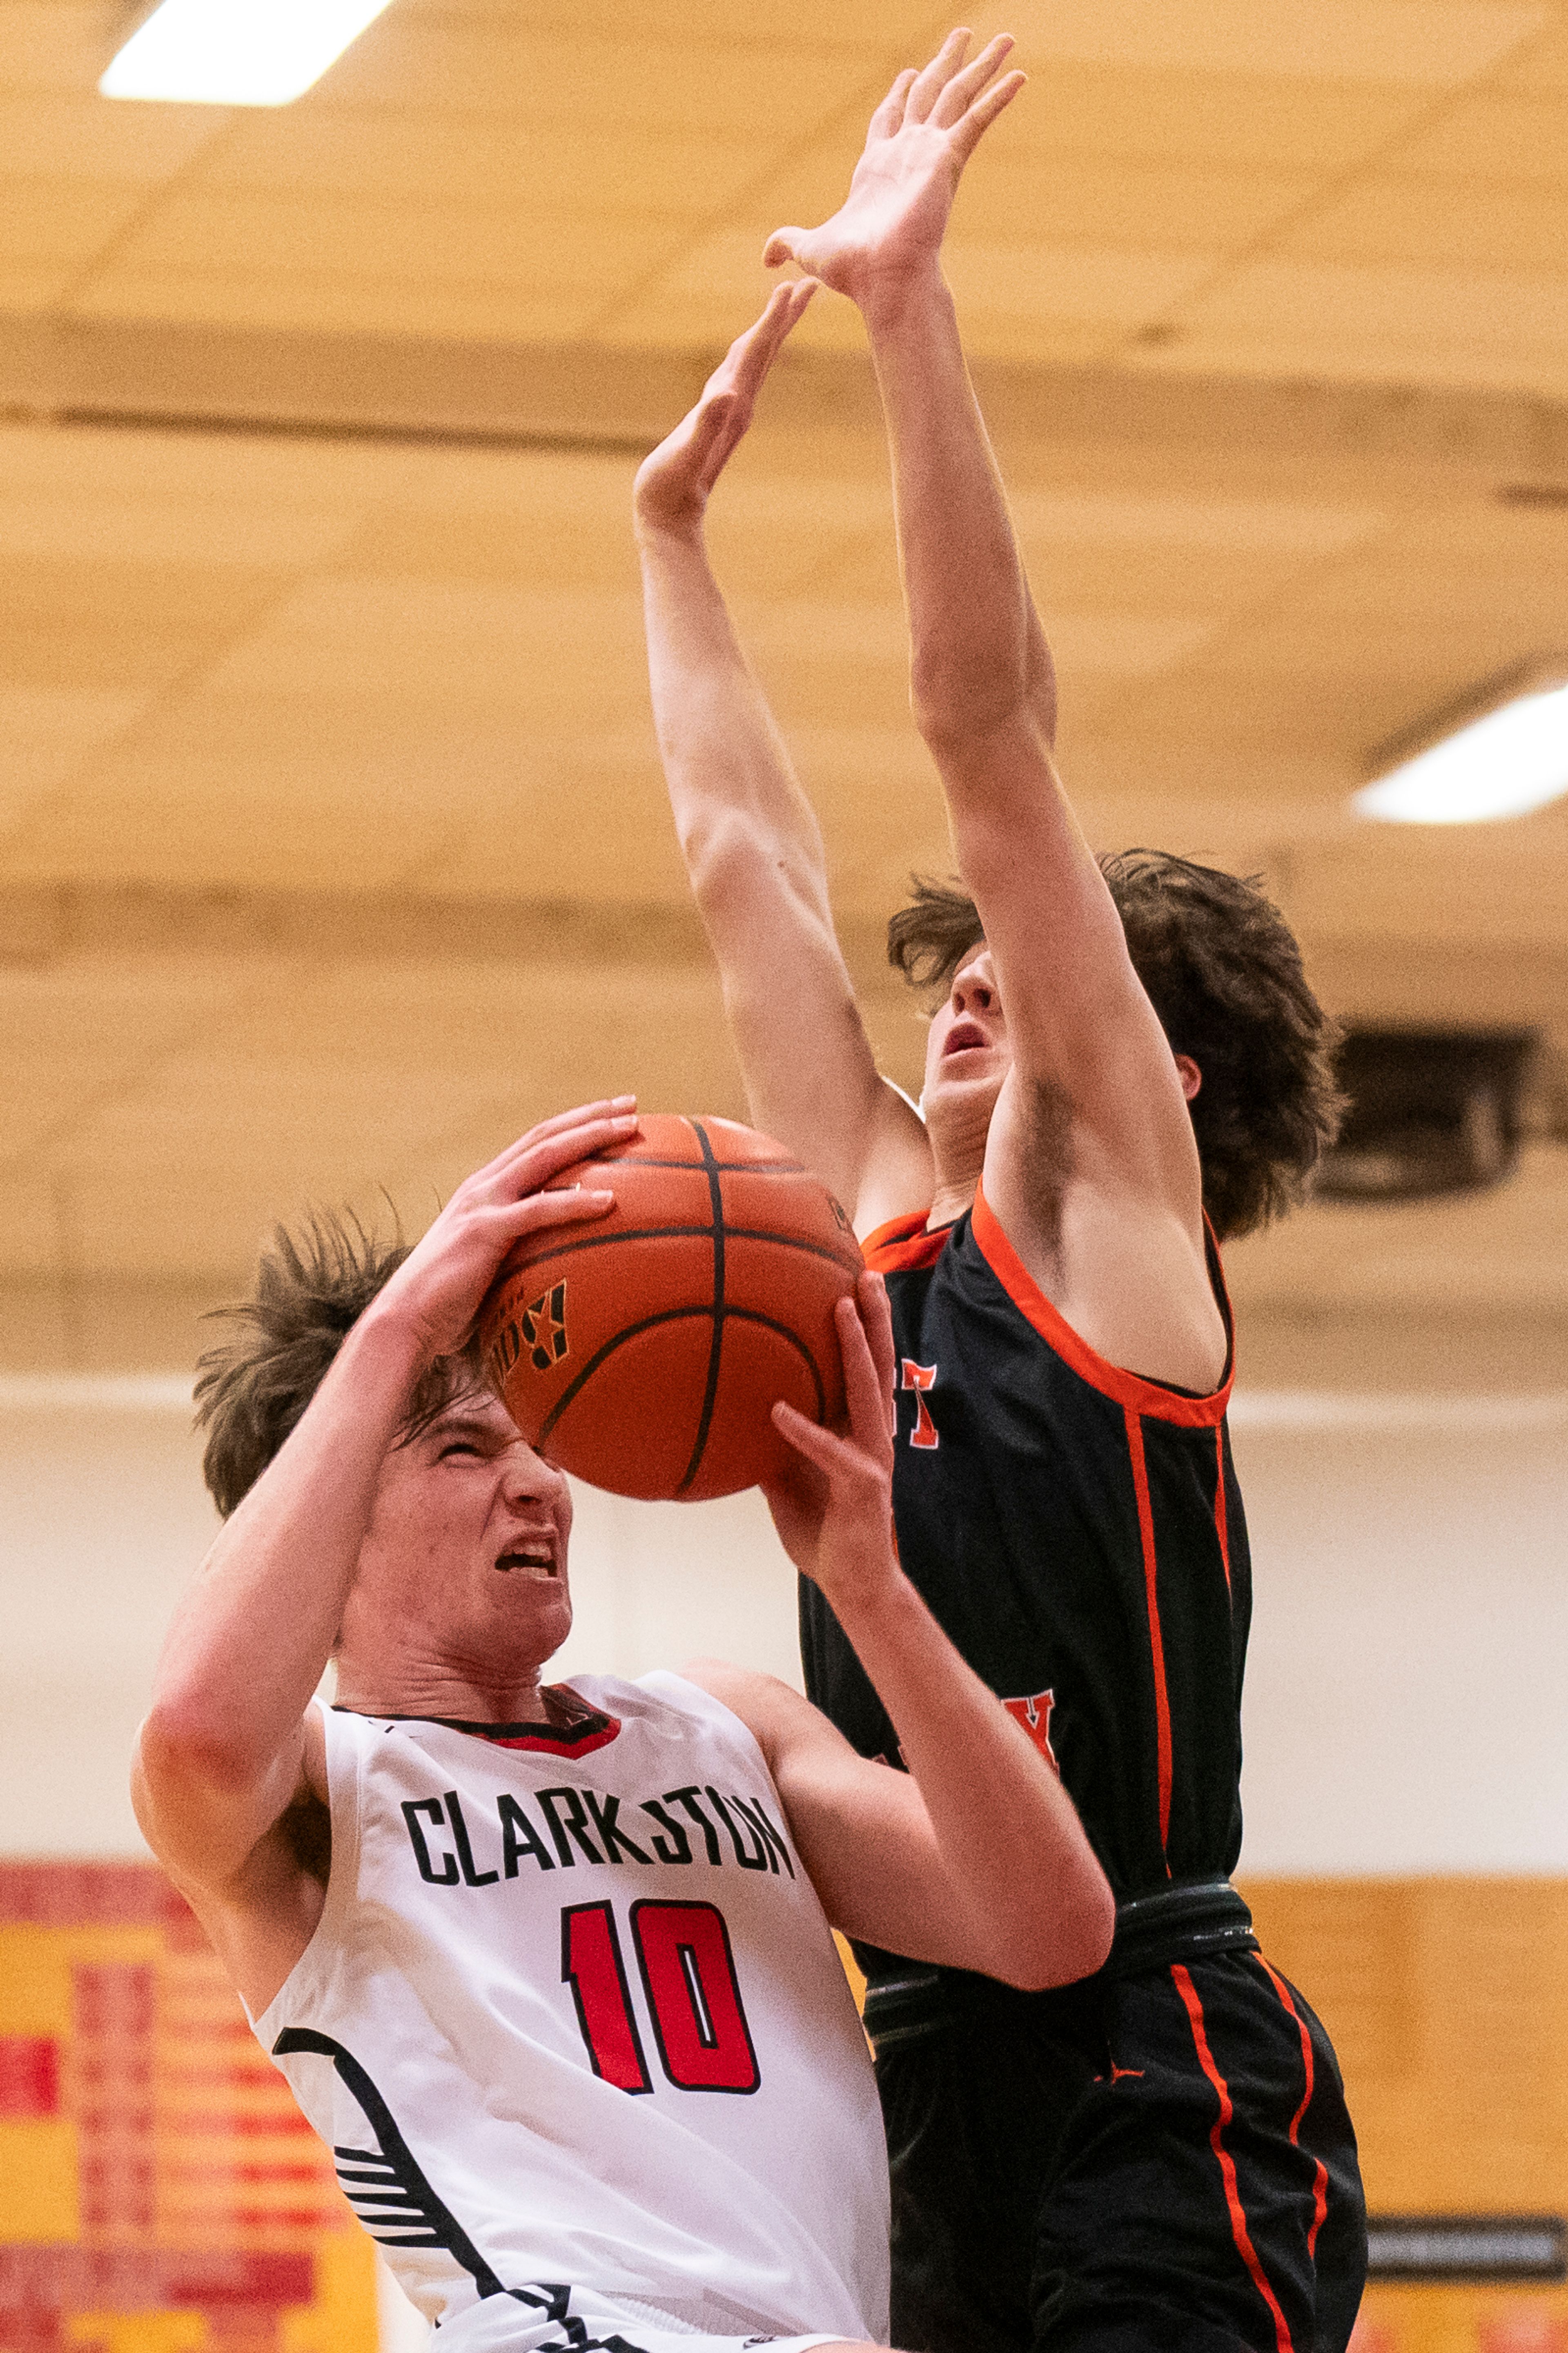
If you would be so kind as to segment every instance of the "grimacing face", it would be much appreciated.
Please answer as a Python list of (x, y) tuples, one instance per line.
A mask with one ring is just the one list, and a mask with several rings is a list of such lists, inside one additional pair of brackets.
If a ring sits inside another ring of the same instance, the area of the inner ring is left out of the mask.
[(345, 1611), (340, 1657), (384, 1654), (390, 1641), (400, 1655), (488, 1680), (501, 1667), (511, 1674), (542, 1665), (565, 1639), (573, 1621), (567, 1561), (572, 1510), (566, 1479), (527, 1446), (499, 1398), (471, 1390), (454, 1398), (430, 1424), (390, 1451), (381, 1469), (371, 1520)]

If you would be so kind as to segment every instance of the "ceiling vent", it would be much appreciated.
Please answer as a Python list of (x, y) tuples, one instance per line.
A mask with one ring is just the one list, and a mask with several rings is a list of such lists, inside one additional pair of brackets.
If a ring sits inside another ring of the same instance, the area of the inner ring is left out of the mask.
[(1495, 1186), (1513, 1172), (1525, 1124), (1521, 1101), (1538, 1033), (1531, 1029), (1389, 1029), (1351, 1027), (1341, 1050), (1337, 1073), (1351, 1102), (1339, 1139), (1321, 1163), (1316, 1187), (1319, 1197), (1345, 1201), (1401, 1201), (1465, 1193)]

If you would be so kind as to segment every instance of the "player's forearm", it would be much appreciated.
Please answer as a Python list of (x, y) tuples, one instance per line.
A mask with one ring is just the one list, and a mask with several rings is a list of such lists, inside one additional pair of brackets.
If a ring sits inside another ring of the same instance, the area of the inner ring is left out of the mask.
[(697, 529), (639, 531), (650, 689), (656, 727), (679, 839), (704, 919), (723, 928), (734, 881), (729, 867), (745, 842), (758, 869), (784, 870), (791, 890), (826, 911), (826, 860), (816, 818), (797, 781), (764, 696), (745, 658)]
[(835, 1610), (895, 1726), (902, 1757), (921, 1791), (952, 1886), (972, 1917), (975, 1944), (974, 1968), (1030, 1988), (1068, 1982), (1098, 1968), (1109, 1947), (1115, 1910), (1110, 1890), (1069, 1799), (1026, 1735), (968, 1666), (901, 1572), (883, 1586), (833, 1597)]
[(300, 1723), (331, 1655), (370, 1519), (382, 1462), (405, 1416), (409, 1397), (423, 1360), (418, 1338), (404, 1322), (371, 1308), (351, 1330), (299, 1426), (218, 1535), (174, 1620), (162, 1653), (142, 1746), (145, 1768), (205, 1780), (237, 1796), (268, 1778), (297, 1746)]
[(917, 722), (934, 748), (951, 741), (971, 741), (1026, 713), (1049, 741), (1055, 724), (1055, 687), (1048, 650), (1031, 602), (999, 473), (965, 364), (952, 296), (934, 263), (916, 279), (898, 282), (864, 304), (888, 427), (911, 648), (911, 699)]

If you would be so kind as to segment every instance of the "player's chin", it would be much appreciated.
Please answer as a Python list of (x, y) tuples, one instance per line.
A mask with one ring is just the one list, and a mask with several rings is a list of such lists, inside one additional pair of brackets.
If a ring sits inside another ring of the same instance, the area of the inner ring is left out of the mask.
[(994, 1050), (970, 1050), (941, 1060), (927, 1081), (923, 1100), (928, 1114), (933, 1104), (962, 1102), (969, 1108), (988, 1096), (993, 1102), (998, 1096), (1006, 1075), (1007, 1064)]

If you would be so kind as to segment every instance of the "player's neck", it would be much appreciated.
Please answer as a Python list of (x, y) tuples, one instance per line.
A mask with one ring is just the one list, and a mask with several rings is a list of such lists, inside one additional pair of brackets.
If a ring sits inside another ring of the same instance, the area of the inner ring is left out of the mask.
[(929, 1229), (950, 1224), (973, 1208), (984, 1166), (991, 1114), (995, 1102), (994, 1093), (971, 1103), (962, 1100), (927, 1106), (927, 1125), (933, 1163), (934, 1191), (927, 1222)]
[(552, 1707), (542, 1681), (542, 1665), (509, 1663), (505, 1672), (475, 1662), (405, 1658), (395, 1661), (358, 1661), (339, 1657), (337, 1704), (363, 1715), (491, 1725), (547, 1723), (552, 1719)]
[(977, 1169), (967, 1180), (939, 1181), (926, 1221), (927, 1230), (934, 1230), (952, 1224), (973, 1208), (980, 1173)]

